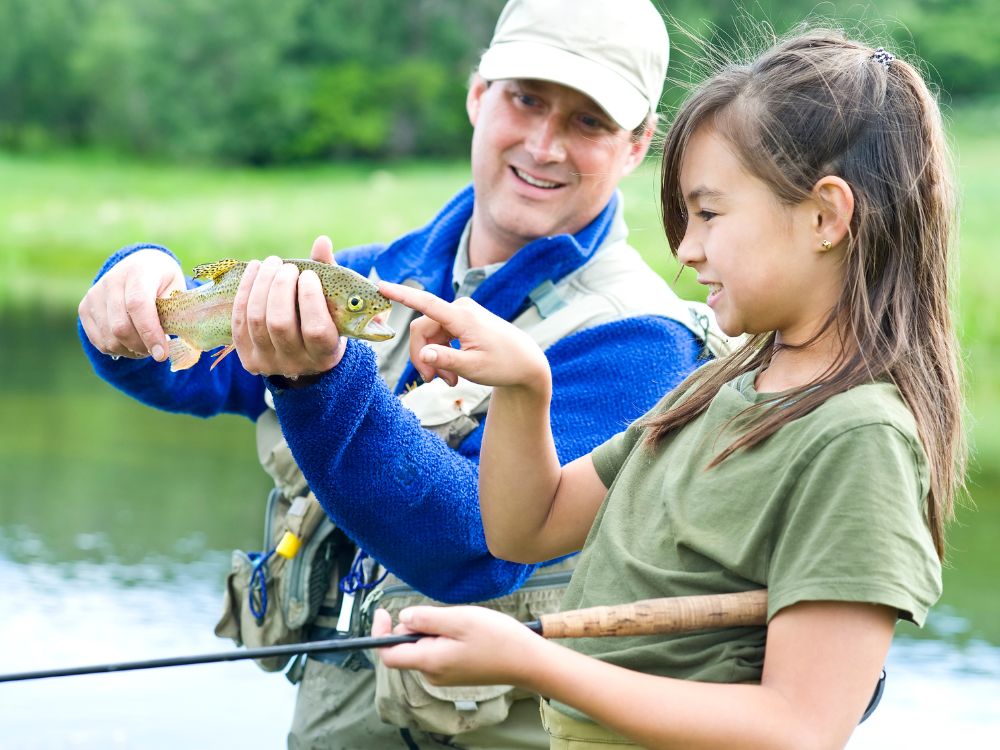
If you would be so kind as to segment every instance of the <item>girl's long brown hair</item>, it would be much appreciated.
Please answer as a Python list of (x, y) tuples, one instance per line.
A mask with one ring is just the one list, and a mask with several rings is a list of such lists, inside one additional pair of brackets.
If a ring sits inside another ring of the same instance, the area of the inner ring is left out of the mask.
[[(710, 467), (766, 439), (783, 425), (814, 410), (832, 396), (864, 383), (883, 379), (895, 383), (912, 412), (930, 465), (930, 489), (926, 504), (928, 521), (938, 555), (944, 557), (944, 522), (951, 516), (955, 494), (963, 482), (965, 457), (957, 349), (949, 302), (954, 203), (951, 165), (938, 107), (919, 72), (899, 58), (885, 65), (872, 57), (874, 50), (831, 30), (803, 32), (772, 47), (749, 65), (728, 64), (698, 87), (679, 110), (664, 143), (661, 195), (665, 232), (675, 255), (685, 233), (687, 218), (679, 178), (683, 155), (694, 131), (706, 124), (732, 143), (746, 170), (766, 183), (783, 204), (793, 206), (808, 198), (815, 183), (827, 174), (841, 177), (851, 186), (855, 201), (844, 262), (846, 284), (823, 329), (838, 329), (845, 343), (842, 356), (818, 382), (784, 395), (783, 408), (750, 407), (748, 429), (709, 463)], [(734, 354), (700, 368), (689, 382), (687, 399), (647, 423), (649, 446), (702, 413), (722, 386), (738, 375), (767, 365), (774, 351), (775, 333), (753, 335)]]

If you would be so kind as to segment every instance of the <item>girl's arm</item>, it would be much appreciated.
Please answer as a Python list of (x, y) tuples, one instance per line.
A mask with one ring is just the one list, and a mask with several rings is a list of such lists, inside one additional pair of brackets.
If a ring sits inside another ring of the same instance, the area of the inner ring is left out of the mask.
[[(416, 607), (401, 612), (402, 630), (429, 633), (441, 636), (379, 651), (387, 667), (421, 669), (434, 684), (515, 684), (575, 708), (646, 748), (840, 748), (846, 743), (870, 699), (889, 648), (896, 615), (890, 608), (876, 605), (838, 602), (803, 602), (779, 611), (770, 622), (761, 684), (723, 684), (688, 681), (639, 673), (596, 660), (541, 638), (501, 613), (471, 607), (450, 608)], [(386, 612), (378, 613), (372, 635), (386, 635), (391, 627)]]
[[(480, 456), (479, 499), (487, 543), (492, 554), (506, 560), (529, 563), (552, 559), (580, 549), (607, 491), (587, 454), (560, 468), (548, 415), (553, 385), (546, 356), (529, 335), (465, 297), (450, 304), (426, 292), (384, 282), (379, 285), (383, 294), (425, 314), (410, 325), (411, 360), (426, 382), (438, 376), (454, 386), (459, 376), (493, 387)], [(462, 344), (459, 351), (448, 345), (455, 338)]]

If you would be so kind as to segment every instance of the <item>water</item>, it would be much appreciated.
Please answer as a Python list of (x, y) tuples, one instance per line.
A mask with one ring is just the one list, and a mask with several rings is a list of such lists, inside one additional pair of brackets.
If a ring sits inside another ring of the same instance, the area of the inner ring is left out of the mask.
[[(282, 748), (294, 701), (294, 688), (279, 675), (266, 675), (249, 661), (0, 684), (0, 748), (142, 748), (213, 747)], [(0, 580), (5, 581), (5, 599), (17, 606), (0, 624), (4, 652), (2, 671), (22, 671), (220, 651), (232, 647), (212, 635), (215, 616), (220, 609), (218, 584), (227, 564), (221, 552), (208, 552), (201, 562), (173, 566), (163, 559), (136, 566), (86, 563), (53, 565), (0, 560)], [(164, 580), (163, 566), (171, 567), (169, 580)]]
[[(213, 635), (231, 548), (258, 549), (267, 479), (256, 463), (252, 427), (245, 419), (227, 416), (206, 421), (157, 412), (131, 402), (94, 378), (80, 351), (72, 321), (62, 317), (32, 319), (6, 314), (0, 320), (0, 352), (4, 375), (0, 402), (0, 673), (221, 651), (233, 646)], [(264, 673), (249, 661), (0, 684), (0, 750), (207, 747), (282, 748), (294, 701), (294, 689), (281, 675)], [(997, 481), (976, 486), (977, 511), (965, 510), (951, 533), (952, 564), (945, 572), (945, 595), (923, 631), (900, 624), (887, 664), (889, 679), (881, 707), (851, 740), (850, 748), (1000, 747), (1000, 599), (997, 595), (996, 539), (1000, 533), (1000, 495)]]

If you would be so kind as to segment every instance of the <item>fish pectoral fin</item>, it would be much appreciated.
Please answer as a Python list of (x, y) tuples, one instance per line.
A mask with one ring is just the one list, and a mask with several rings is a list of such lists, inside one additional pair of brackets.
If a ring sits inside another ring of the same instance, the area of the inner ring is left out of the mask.
[(175, 372), (188, 369), (196, 364), (200, 358), (201, 350), (192, 346), (183, 339), (178, 337), (170, 339), (168, 351), (171, 372)]
[(193, 278), (209, 280), (215, 282), (225, 274), (234, 268), (240, 265), (245, 265), (244, 261), (229, 258), (213, 262), (196, 266), (192, 271)]
[(235, 350), (235, 344), (231, 344), (226, 346), (225, 346), (212, 354), (213, 358), (213, 361), (210, 367), (210, 370), (214, 369), (225, 357)]

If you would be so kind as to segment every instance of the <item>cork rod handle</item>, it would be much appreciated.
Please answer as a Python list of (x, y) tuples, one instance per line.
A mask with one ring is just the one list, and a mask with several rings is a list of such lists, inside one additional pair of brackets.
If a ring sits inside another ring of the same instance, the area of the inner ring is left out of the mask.
[(766, 625), (767, 601), (766, 589), (738, 593), (653, 599), (615, 606), (601, 606), (541, 616), (542, 634), (547, 638), (557, 638), (670, 634), (699, 630)]

